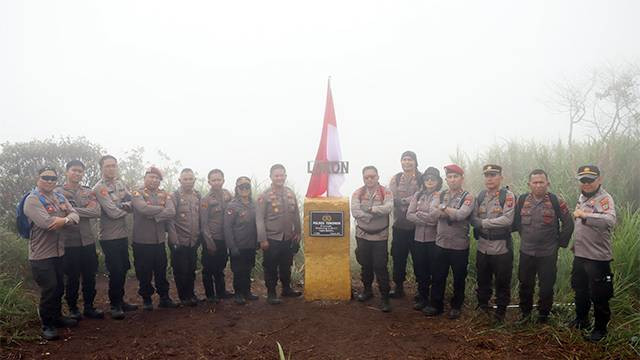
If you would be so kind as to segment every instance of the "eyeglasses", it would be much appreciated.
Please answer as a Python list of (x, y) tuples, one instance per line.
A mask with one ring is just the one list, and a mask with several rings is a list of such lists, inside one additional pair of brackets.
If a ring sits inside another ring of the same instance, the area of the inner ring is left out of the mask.
[(251, 188), (251, 184), (245, 183), (237, 185), (237, 189), (240, 190), (250, 190)]
[(582, 178), (578, 180), (583, 184), (589, 184), (593, 183), (596, 179), (586, 178)]
[(56, 176), (40, 176), (40, 179), (44, 181), (54, 182), (58, 180), (58, 177)]

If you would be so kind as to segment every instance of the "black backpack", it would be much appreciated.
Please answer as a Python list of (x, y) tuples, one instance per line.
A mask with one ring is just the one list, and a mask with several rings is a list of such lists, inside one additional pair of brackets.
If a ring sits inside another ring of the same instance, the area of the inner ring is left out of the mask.
[[(525, 193), (518, 197), (517, 205), (515, 210), (514, 223), (513, 221), (512, 231), (519, 231), (521, 226), (521, 211), (523, 206), (526, 199), (530, 193)], [(556, 195), (552, 193), (548, 193), (551, 202), (554, 210), (557, 229), (560, 231), (560, 217), (561, 211), (558, 199)]]

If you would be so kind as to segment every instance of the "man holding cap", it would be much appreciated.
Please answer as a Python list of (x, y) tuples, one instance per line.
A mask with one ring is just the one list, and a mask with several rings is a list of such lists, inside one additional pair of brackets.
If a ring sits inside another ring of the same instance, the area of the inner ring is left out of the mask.
[(451, 300), (451, 308), (448, 315), (449, 319), (456, 319), (460, 317), (463, 304), (467, 271), (469, 248), (469, 219), (474, 207), (474, 197), (462, 188), (464, 180), (464, 170), (455, 163), (444, 167), (446, 174), (446, 179), (449, 189), (441, 192), (438, 200), (433, 203), (438, 209), (438, 220), (436, 240), (436, 245), (434, 253), (433, 283), (431, 291), (431, 305), (424, 308), (423, 312), (428, 316), (435, 316), (442, 313), (444, 307), (443, 303), (447, 277), (450, 269), (452, 269), (454, 294)]
[(483, 168), (484, 181), (486, 189), (481, 191), (476, 198), (476, 204), (471, 220), (474, 227), (474, 236), (477, 242), (476, 266), (477, 270), (477, 287), (476, 292), (480, 309), (489, 313), (489, 301), (493, 292), (492, 285), (495, 277), (496, 306), (495, 319), (499, 322), (503, 321), (510, 301), (513, 260), (513, 255), (511, 237), (511, 229), (514, 217), (515, 197), (513, 193), (505, 188), (501, 188), (502, 176), (502, 166), (487, 163)]
[(575, 292), (576, 318), (571, 325), (579, 329), (584, 329), (590, 325), (588, 317), (592, 302), (594, 306), (595, 325), (588, 339), (595, 342), (605, 337), (607, 333), (607, 326), (611, 315), (609, 300), (613, 295), (613, 275), (610, 268), (610, 263), (612, 259), (612, 232), (616, 222), (616, 214), (613, 198), (602, 187), (602, 181), (599, 168), (594, 165), (579, 166), (577, 173), (577, 178), (580, 182), (581, 193), (573, 215), (575, 219), (575, 241), (572, 249), (574, 256), (571, 283)]
[[(132, 193), (133, 198), (131, 202), (134, 214), (133, 233), (133, 240), (132, 244), (134, 257), (134, 265), (139, 283), (139, 289), (138, 293), (143, 299), (143, 309), (147, 311), (154, 310), (151, 297), (155, 290), (160, 296), (159, 307), (173, 308), (177, 306), (169, 296), (169, 284), (166, 278), (167, 261), (165, 245), (169, 221), (174, 219), (175, 213), (174, 204), (169, 193), (159, 188), (162, 177), (161, 171), (155, 167), (150, 167), (146, 172), (144, 178), (144, 186)], [(154, 278), (155, 289), (150, 282)]]

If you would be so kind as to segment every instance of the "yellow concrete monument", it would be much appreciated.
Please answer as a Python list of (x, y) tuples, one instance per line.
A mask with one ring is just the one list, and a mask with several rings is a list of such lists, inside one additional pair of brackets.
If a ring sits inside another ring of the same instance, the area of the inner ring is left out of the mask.
[(304, 241), (305, 263), (305, 288), (304, 295), (306, 300), (351, 300), (350, 249), (350, 216), (349, 199), (345, 197), (339, 198), (305, 198), (304, 205)]

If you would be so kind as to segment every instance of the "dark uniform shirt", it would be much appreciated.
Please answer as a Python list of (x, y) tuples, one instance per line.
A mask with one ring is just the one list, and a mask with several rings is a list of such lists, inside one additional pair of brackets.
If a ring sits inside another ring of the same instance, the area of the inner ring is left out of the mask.
[(290, 188), (286, 187), (279, 189), (271, 187), (260, 194), (257, 200), (256, 211), (256, 220), (258, 237), (258, 241), (262, 242), (267, 240), (288, 241), (292, 240), (301, 233), (301, 223), (299, 210), (295, 194)]
[(615, 205), (612, 197), (601, 187), (594, 195), (588, 198), (581, 193), (576, 208), (585, 212), (587, 217), (585, 220), (579, 218), (575, 220), (575, 241), (573, 249), (576, 256), (593, 260), (602, 261), (608, 261), (612, 260), (612, 232), (616, 222), (616, 218)]
[(29, 245), (29, 260), (41, 260), (54, 257), (60, 257), (64, 255), (64, 241), (59, 230), (48, 231), (48, 227), (53, 223), (55, 217), (67, 217), (76, 225), (79, 221), (79, 216), (68, 201), (60, 202), (55, 194), (45, 195), (46, 205), (42, 204), (37, 191), (33, 191), (26, 199), (24, 205), (24, 213), (32, 223)]
[(132, 206), (134, 211), (133, 238), (133, 243), (144, 244), (160, 244), (166, 242), (166, 235), (168, 228), (168, 222), (175, 217), (175, 211), (174, 204), (168, 192), (160, 189), (153, 191), (143, 187), (133, 192)]
[(64, 195), (66, 199), (70, 202), (78, 214), (80, 218), (79, 224), (67, 225), (60, 231), (65, 243), (65, 247), (77, 247), (90, 245), (95, 243), (96, 238), (92, 228), (91, 219), (99, 218), (101, 214), (101, 208), (97, 200), (94, 192), (91, 188), (84, 186), (80, 186), (76, 188), (71, 187), (69, 183), (63, 186), (59, 186), (54, 190)]
[(521, 238), (520, 251), (529, 256), (550, 256), (556, 252), (559, 244), (559, 238), (566, 239), (570, 238), (573, 231), (573, 222), (566, 203), (562, 198), (558, 197), (558, 200), (561, 214), (559, 215), (562, 225), (559, 233), (559, 231), (554, 208), (548, 193), (540, 200), (535, 199), (531, 193), (527, 196), (520, 211), (521, 224), (519, 233)]
[(235, 197), (228, 205), (224, 217), (224, 223), (225, 241), (227, 246), (230, 250), (235, 249), (257, 249), (257, 238), (256, 215), (255, 206), (253, 202), (245, 204), (239, 199)]
[(168, 239), (170, 244), (178, 246), (183, 246), (194, 247), (198, 242), (200, 231), (200, 204), (201, 198), (198, 192), (194, 190), (190, 193), (186, 193), (181, 189), (175, 191), (172, 197), (176, 213), (174, 218), (169, 225)]

